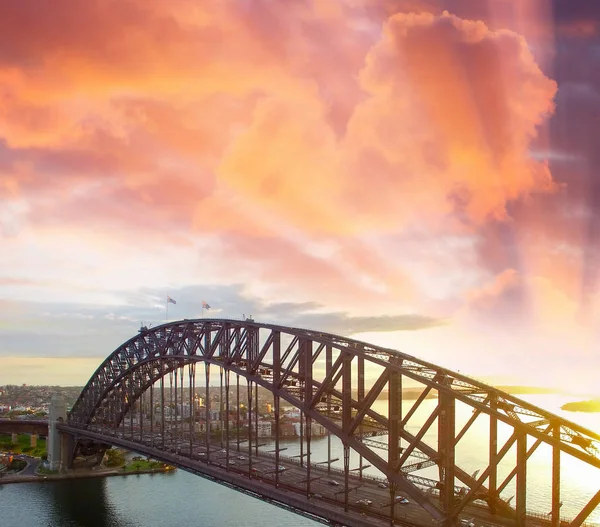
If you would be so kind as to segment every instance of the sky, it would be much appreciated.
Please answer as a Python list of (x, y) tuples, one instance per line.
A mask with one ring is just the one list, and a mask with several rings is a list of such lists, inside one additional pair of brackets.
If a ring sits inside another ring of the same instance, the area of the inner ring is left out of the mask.
[(211, 304), (210, 317), (243, 318), (323, 330), (394, 348), (491, 383), (552, 386), (576, 393), (598, 393), (598, 274), (600, 223), (600, 4), (584, 0), (152, 0), (53, 1), (51, 9), (33, 0), (0, 3), (0, 383), (83, 385), (103, 359), (145, 324), (164, 324), (166, 295), (178, 302), (169, 306), (169, 320), (202, 317), (202, 300)]

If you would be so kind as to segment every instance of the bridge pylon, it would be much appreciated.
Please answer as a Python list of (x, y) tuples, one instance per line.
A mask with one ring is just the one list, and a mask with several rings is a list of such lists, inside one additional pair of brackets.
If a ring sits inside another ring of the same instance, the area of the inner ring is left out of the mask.
[(49, 407), (48, 432), (47, 450), (49, 466), (50, 470), (54, 470), (61, 471), (64, 467), (62, 452), (62, 435), (58, 430), (57, 425), (65, 423), (67, 419), (66, 403), (59, 395), (53, 395)]

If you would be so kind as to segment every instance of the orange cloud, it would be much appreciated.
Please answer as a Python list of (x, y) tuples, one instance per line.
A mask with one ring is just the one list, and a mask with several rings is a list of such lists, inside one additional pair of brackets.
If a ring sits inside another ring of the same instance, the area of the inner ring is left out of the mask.
[[(482, 22), (465, 21), (449, 14), (395, 14), (386, 22), (382, 38), (373, 46), (378, 28), (354, 11), (311, 2), (294, 4), (294, 13), (302, 22), (301, 30), (291, 26), (285, 11), (259, 3), (256, 12), (233, 7), (196, 7), (185, 0), (170, 10), (167, 3), (82, 4), (71, 10), (60, 6), (52, 13), (56, 23), (48, 27), (40, 14), (21, 6), (1, 7), (0, 39), (14, 39), (13, 53), (0, 69), (9, 86), (0, 119), (5, 125), (8, 146), (46, 148), (68, 171), (72, 162), (112, 171), (128, 190), (140, 190), (142, 202), (155, 203), (146, 186), (167, 189), (163, 205), (180, 208), (175, 189), (184, 201), (194, 199), (201, 214), (204, 201), (219, 184), (234, 190), (291, 225), (314, 232), (350, 233), (375, 228), (393, 231), (425, 214), (441, 219), (458, 210), (475, 222), (505, 215), (505, 203), (532, 192), (552, 188), (547, 166), (528, 157), (528, 149), (537, 127), (551, 110), (555, 85), (540, 72), (521, 37), (511, 32), (493, 32)], [(13, 29), (26, 23), (35, 37), (26, 41)], [(346, 36), (327, 53), (325, 42)], [(94, 26), (73, 22), (94, 19)], [(311, 34), (324, 46), (311, 45)], [(348, 34), (360, 36), (349, 46)], [(356, 26), (348, 33), (348, 19)], [(244, 220), (235, 227), (245, 230)]]
[(339, 239), (314, 241), (306, 240), (302, 244), (277, 236), (252, 236), (237, 234), (229, 234), (220, 254), (232, 272), (232, 281), (241, 280), (250, 285), (248, 291), (266, 298), (293, 298), (303, 301), (313, 301), (355, 313), (387, 314), (401, 309), (405, 312), (414, 312), (413, 307), (418, 305), (418, 293), (409, 277), (401, 270), (392, 268), (386, 261), (366, 252), (360, 244), (349, 245)]
[[(348, 142), (354, 153), (352, 164), (361, 169), (355, 179), (354, 198), (369, 199), (370, 210), (380, 203), (388, 218), (416, 220), (417, 214), (444, 216), (457, 210), (464, 212), (468, 219), (478, 223), (490, 216), (504, 217), (507, 202), (534, 191), (548, 191), (553, 184), (546, 165), (529, 159), (528, 148), (537, 127), (551, 111), (556, 85), (544, 76), (535, 63), (522, 38), (511, 32), (491, 32), (482, 22), (465, 21), (446, 13), (439, 17), (428, 14), (394, 15), (386, 25), (384, 39), (368, 54), (366, 67), (361, 74), (361, 83), (372, 96), (357, 109), (350, 126)], [(409, 204), (403, 198), (410, 195)]]
[(315, 231), (350, 232), (367, 228), (394, 230), (425, 215), (443, 222), (449, 213), (463, 212), (469, 220), (480, 224), (490, 216), (505, 217), (506, 203), (536, 191), (546, 192), (554, 188), (546, 163), (530, 159), (529, 149), (538, 125), (551, 114), (556, 84), (543, 75), (521, 37), (508, 31), (492, 32), (483, 23), (465, 21), (446, 13), (438, 17), (430, 14), (395, 14), (386, 24), (383, 39), (368, 52), (359, 80), (365, 96), (353, 109), (344, 135), (339, 140), (314, 89), (309, 85), (294, 92), (294, 97), (273, 97), (258, 103), (252, 122), (242, 130), (224, 157), (218, 173), (222, 181), (292, 224)]
[[(380, 306), (419, 305), (423, 293), (408, 276), (412, 256), (418, 254), (426, 270), (458, 276), (459, 263), (475, 261), (469, 244), (464, 260), (435, 247), (435, 237), (452, 234), (468, 238), (491, 219), (506, 220), (511, 202), (555, 188), (546, 164), (528, 155), (539, 128), (552, 112), (556, 85), (541, 72), (524, 39), (516, 32), (497, 29), (498, 23), (477, 21), (442, 12), (443, 1), (335, 2), (311, 0), (289, 3), (255, 2), (250, 10), (241, 2), (200, 3), (189, 0), (57, 4), (50, 13), (29, 10), (25, 4), (0, 4), (0, 48), (12, 51), (0, 57), (0, 123), (7, 162), (0, 169), (0, 193), (28, 203), (27, 219), (33, 225), (114, 233), (118, 238), (187, 244), (198, 238), (218, 239), (223, 261), (248, 263), (263, 280), (285, 288), (295, 281), (299, 295), (325, 295), (337, 303), (352, 293)], [(399, 246), (391, 250), (375, 238), (399, 236), (416, 226), (428, 232), (429, 239), (410, 253)], [(456, 292), (458, 284), (444, 289)]]
[[(308, 308), (375, 315), (413, 312), (452, 318), (457, 356), (467, 330), (479, 329), (467, 365), (485, 347), (511, 347), (514, 358), (522, 356), (520, 339), (539, 350), (563, 328), (561, 344), (578, 336), (581, 291), (590, 296), (590, 315), (599, 295), (585, 269), (596, 269), (594, 157), (585, 156), (598, 151), (592, 118), (599, 85), (593, 54), (593, 18), (566, 8), (590, 2), (552, 0), (562, 16), (550, 21), (550, 0), (320, 0), (274, 1), (120, 0), (73, 2), (55, 0), (51, 10), (31, 9), (27, 2), (0, 2), (0, 232), (5, 256), (0, 269), (7, 296), (43, 301), (148, 303), (127, 290), (194, 285), (218, 294), (228, 284), (243, 284), (244, 293), (265, 303), (313, 301)], [(446, 336), (437, 336), (426, 345), (447, 359)], [(556, 88), (553, 71), (562, 76), (557, 102), (557, 116), (552, 117)], [(515, 332), (489, 346), (489, 335), (506, 334), (506, 323)], [(555, 55), (552, 39), (562, 42)], [(237, 298), (228, 304), (235, 313)]]

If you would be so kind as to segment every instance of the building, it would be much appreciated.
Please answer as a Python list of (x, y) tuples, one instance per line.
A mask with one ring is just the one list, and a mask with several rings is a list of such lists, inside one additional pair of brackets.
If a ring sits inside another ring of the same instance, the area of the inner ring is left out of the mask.
[(272, 434), (272, 422), (269, 420), (259, 420), (257, 424), (258, 426), (258, 436), (261, 437), (270, 437)]

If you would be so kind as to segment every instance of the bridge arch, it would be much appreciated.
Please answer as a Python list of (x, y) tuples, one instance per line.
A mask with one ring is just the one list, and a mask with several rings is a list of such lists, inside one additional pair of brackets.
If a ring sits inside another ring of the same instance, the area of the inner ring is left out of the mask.
[[(484, 499), (492, 512), (515, 518), (519, 524), (526, 513), (526, 484), (523, 476), (527, 461), (527, 437), (552, 447), (555, 465), (551, 483), (560, 485), (560, 452), (600, 469), (599, 444), (600, 436), (508, 394), (460, 374), (397, 351), (322, 332), (248, 321), (201, 319), (179, 321), (143, 330), (119, 347), (101, 364), (85, 387), (68, 416), (69, 425), (82, 430), (116, 430), (144, 394), (158, 382), (186, 367), (191, 371), (200, 363), (206, 372), (215, 367), (228, 378), (231, 372), (244, 380), (249, 388), (260, 386), (271, 392), (276, 403), (276, 424), (279, 420), (279, 402), (284, 401), (298, 409), (307, 421), (308, 440), (311, 421), (318, 422), (344, 444), (344, 467), (347, 489), (350, 449), (383, 474), (393, 486), (421, 505), (434, 519), (452, 522), (473, 499)], [(480, 476), (470, 474), (454, 463), (455, 446), (473, 423), (467, 423), (460, 431), (456, 430), (455, 409), (456, 401), (472, 406), (474, 416), (488, 415), (490, 424), (490, 463)], [(516, 444), (517, 462), (513, 476), (516, 480), (517, 501), (515, 510), (500, 497), (497, 477), (498, 461)], [(419, 432), (411, 433), (405, 425), (429, 394), (437, 394), (438, 403)], [(402, 416), (403, 379), (422, 384), (423, 391), (407, 414)], [(439, 479), (433, 484), (407, 470), (419, 466), (438, 466)], [(498, 449), (492, 437), (499, 421), (515, 431), (502, 448)], [(573, 524), (579, 525), (600, 502), (600, 491), (581, 511)], [(381, 396), (387, 400), (388, 416), (373, 410), (372, 403)], [(435, 422), (437, 426), (437, 445), (425, 442), (425, 435)], [(559, 517), (560, 493), (552, 499), (552, 517)], [(365, 382), (365, 369), (377, 370), (377, 376), (368, 387)], [(384, 442), (373, 437), (387, 437)]]

